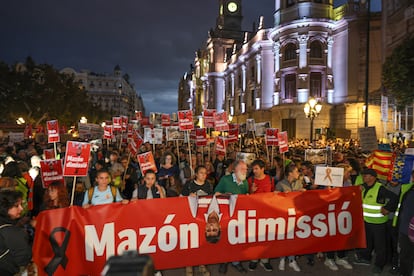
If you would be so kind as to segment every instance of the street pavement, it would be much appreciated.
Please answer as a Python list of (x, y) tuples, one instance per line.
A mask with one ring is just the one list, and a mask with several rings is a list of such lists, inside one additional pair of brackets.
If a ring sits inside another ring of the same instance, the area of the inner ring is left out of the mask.
[[(304, 256), (298, 258), (297, 262), (301, 268), (301, 272), (295, 272), (286, 264), (285, 271), (279, 271), (278, 269), (279, 259), (271, 259), (270, 262), (273, 267), (273, 272), (266, 272), (259, 264), (255, 271), (248, 271), (246, 275), (258, 276), (261, 275), (278, 275), (291, 276), (310, 275), (327, 276), (334, 275), (338, 276), (361, 275), (375, 275), (371, 272), (372, 266), (356, 265), (352, 264), (352, 258), (350, 258), (350, 263), (354, 266), (351, 271), (339, 266), (339, 271), (333, 271), (324, 265), (324, 261), (316, 258), (314, 266), (307, 265), (307, 258)], [(231, 276), (242, 275), (238, 271), (229, 264), (227, 274), (220, 274), (218, 271), (219, 265), (209, 265), (207, 266), (212, 275), (210, 276), (221, 275)], [(162, 271), (163, 276), (181, 276), (185, 275), (185, 268), (174, 269)], [(389, 273), (390, 266), (386, 266), (381, 274), (381, 275), (393, 275)], [(194, 276), (202, 276), (202, 274), (198, 272), (198, 267), (194, 267)], [(241, 262), (247, 271), (249, 262)]]

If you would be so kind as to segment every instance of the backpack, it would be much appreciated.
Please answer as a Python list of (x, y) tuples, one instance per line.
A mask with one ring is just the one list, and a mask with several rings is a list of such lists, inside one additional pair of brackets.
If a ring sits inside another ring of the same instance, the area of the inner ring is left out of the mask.
[[(91, 204), (92, 199), (94, 191), (94, 187), (90, 187), (88, 190), (88, 204)], [(111, 191), (113, 198), (113, 202), (117, 202), (116, 201), (117, 188), (115, 186), (111, 185), (110, 184)]]
[(409, 223), (408, 230), (408, 236), (412, 243), (414, 243), (414, 216), (413, 216), (410, 221)]

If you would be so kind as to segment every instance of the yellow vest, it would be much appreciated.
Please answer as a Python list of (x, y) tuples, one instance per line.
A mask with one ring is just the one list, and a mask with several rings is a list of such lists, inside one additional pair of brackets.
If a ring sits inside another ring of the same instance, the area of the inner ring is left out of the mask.
[(382, 185), (378, 182), (376, 182), (373, 187), (370, 188), (367, 192), (365, 196), (364, 195), (364, 188), (362, 192), (363, 200), (363, 211), (364, 221), (369, 223), (378, 224), (386, 223), (388, 220), (388, 216), (381, 213), (381, 208), (385, 205), (383, 204), (377, 203), (377, 199), (379, 191)]

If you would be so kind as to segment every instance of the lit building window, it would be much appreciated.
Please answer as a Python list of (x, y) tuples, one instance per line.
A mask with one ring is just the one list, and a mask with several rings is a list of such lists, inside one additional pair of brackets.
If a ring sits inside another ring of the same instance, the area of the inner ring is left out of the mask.
[(315, 98), (321, 98), (322, 96), (322, 85), (321, 87), (322, 81), (322, 76), (320, 72), (312, 72), (310, 75), (310, 95)]
[(292, 99), (296, 98), (296, 74), (290, 74), (285, 76), (285, 99)]
[(295, 60), (297, 57), (296, 52), (296, 48), (295, 44), (291, 43), (285, 47), (284, 58), (285, 61), (291, 60)]
[(313, 58), (322, 58), (322, 46), (320, 42), (318, 41), (313, 41), (310, 46), (310, 57)]

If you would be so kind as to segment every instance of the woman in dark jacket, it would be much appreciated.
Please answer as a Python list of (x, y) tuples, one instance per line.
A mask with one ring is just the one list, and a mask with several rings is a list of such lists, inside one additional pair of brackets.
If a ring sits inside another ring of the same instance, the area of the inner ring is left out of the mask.
[(0, 192), (0, 275), (14, 275), (27, 266), (31, 260), (32, 256), (31, 247), (29, 243), (29, 239), (27, 233), (24, 228), (16, 226), (16, 223), (21, 216), (23, 210), (22, 203), (22, 194), (18, 191), (5, 190)]

